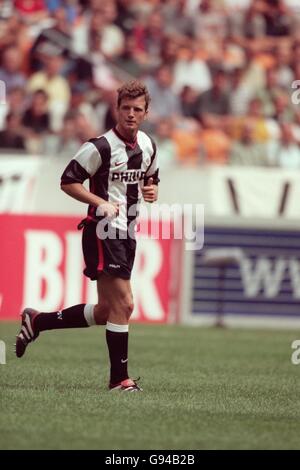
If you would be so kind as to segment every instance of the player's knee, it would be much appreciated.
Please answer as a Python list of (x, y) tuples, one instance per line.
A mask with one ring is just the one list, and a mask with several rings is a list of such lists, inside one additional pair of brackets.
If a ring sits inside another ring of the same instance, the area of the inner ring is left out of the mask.
[(108, 305), (104, 304), (96, 304), (94, 308), (94, 318), (97, 325), (105, 325), (107, 321), (109, 314), (109, 310)]
[(132, 296), (130, 295), (123, 297), (122, 305), (122, 309), (127, 319), (129, 319), (132, 314), (134, 309), (134, 305)]

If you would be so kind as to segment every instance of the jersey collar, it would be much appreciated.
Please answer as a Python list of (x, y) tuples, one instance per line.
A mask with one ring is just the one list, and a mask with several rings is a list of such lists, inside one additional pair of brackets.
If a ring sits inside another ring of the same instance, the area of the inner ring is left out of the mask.
[(132, 149), (134, 149), (136, 147), (137, 143), (137, 135), (134, 140), (135, 141), (130, 142), (125, 139), (118, 131), (115, 126), (113, 129), (114, 132), (120, 140), (122, 140), (126, 145), (128, 147)]

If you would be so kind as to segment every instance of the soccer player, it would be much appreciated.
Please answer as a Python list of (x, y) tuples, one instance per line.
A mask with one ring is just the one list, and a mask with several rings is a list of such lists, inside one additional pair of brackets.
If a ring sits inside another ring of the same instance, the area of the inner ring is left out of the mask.
[[(42, 331), (54, 329), (87, 327), (93, 325), (106, 325), (106, 338), (110, 360), (110, 390), (141, 391), (137, 381), (128, 377), (128, 323), (133, 310), (133, 299), (130, 280), (135, 255), (136, 243), (133, 227), (137, 216), (138, 205), (141, 198), (151, 203), (157, 200), (159, 177), (155, 142), (146, 134), (138, 129), (147, 115), (150, 98), (146, 87), (141, 82), (131, 81), (118, 89), (117, 116), (117, 125), (101, 136), (84, 143), (66, 168), (61, 179), (61, 187), (64, 192), (81, 202), (88, 204), (88, 215), (77, 227), (83, 229), (82, 243), (85, 266), (84, 274), (91, 279), (97, 281), (98, 299), (97, 305), (85, 304), (76, 305), (58, 312), (44, 313), (27, 307), (22, 313), (21, 329), (16, 340), (16, 356), (22, 358), (28, 344), (36, 339)], [(84, 187), (83, 182), (89, 178), (89, 191)]]

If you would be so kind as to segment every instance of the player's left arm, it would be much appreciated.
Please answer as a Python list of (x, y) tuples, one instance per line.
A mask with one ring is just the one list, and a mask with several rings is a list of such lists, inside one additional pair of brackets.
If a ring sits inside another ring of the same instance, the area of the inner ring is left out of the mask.
[(153, 177), (150, 177), (147, 182), (147, 185), (142, 188), (142, 192), (145, 202), (151, 202), (149, 203), (155, 202), (158, 198), (158, 185), (156, 184), (154, 184), (154, 180)]

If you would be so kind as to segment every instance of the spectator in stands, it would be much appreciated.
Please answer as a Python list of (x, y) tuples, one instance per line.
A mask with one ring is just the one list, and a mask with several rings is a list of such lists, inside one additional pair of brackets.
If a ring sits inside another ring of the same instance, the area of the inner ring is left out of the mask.
[(292, 126), (292, 130), (295, 140), (299, 146), (300, 144), (300, 109), (296, 109), (293, 122), (291, 125)]
[(117, 8), (117, 15), (115, 20), (115, 24), (120, 27), (126, 37), (131, 35), (135, 24), (137, 15), (134, 6), (135, 0), (117, 0), (116, 4)]
[(176, 62), (174, 66), (174, 90), (179, 94), (184, 86), (188, 86), (196, 90), (197, 92), (202, 93), (209, 90), (212, 85), (211, 74), (206, 62), (197, 57), (196, 52), (191, 46), (188, 50), (187, 47), (182, 53), (181, 51), (181, 56)]
[[(0, 50), (3, 51), (8, 47), (14, 45), (16, 48), (18, 45), (16, 40), (18, 34), (18, 30), (17, 26), (19, 26), (20, 22), (19, 18), (15, 15), (11, 13), (8, 17), (0, 17)], [(12, 8), (12, 2), (10, 1), (11, 6)], [(1, 8), (1, 3), (0, 6)]]
[(72, 54), (72, 43), (71, 26), (68, 20), (66, 8), (61, 7), (54, 10), (52, 15), (54, 23), (50, 28), (43, 29), (35, 41), (30, 51), (31, 72), (39, 71), (43, 66), (44, 60), (44, 56), (49, 54), (56, 55), (63, 55), (65, 59), (71, 60)]
[(13, 10), (14, 6), (11, 0), (1, 0), (0, 5), (0, 20), (8, 20), (13, 14)]
[(267, 129), (269, 140), (279, 139), (281, 135), (280, 124), (285, 121), (290, 122), (293, 118), (294, 113), (290, 104), (290, 100), (288, 95), (283, 92), (274, 98), (273, 102), (274, 110), (274, 114), (266, 119)]
[(155, 130), (155, 139), (158, 149), (159, 147), (160, 163), (160, 170), (164, 171), (172, 168), (176, 165), (177, 159), (177, 151), (175, 143), (172, 137), (173, 129), (173, 125), (172, 120), (168, 119), (161, 119), (157, 124)]
[(117, 14), (114, 2), (97, 2), (90, 14), (83, 17), (83, 22), (77, 30), (75, 34), (79, 37), (74, 37), (75, 52), (83, 56), (88, 55), (93, 38), (97, 37), (99, 42), (99, 47), (98, 47), (106, 58), (112, 59), (122, 53), (124, 48), (124, 36), (122, 30), (117, 25), (113, 24), (111, 18)]
[(243, 81), (243, 86), (247, 88), (249, 96), (254, 97), (258, 94), (261, 89), (265, 87), (266, 80), (265, 73), (265, 68), (259, 59), (259, 49), (256, 47), (251, 47), (251, 45), (247, 43), (247, 45), (244, 49), (245, 55), (245, 63), (243, 67), (243, 76), (242, 83)]
[(300, 38), (297, 37), (293, 43), (292, 47), (291, 56), (291, 66), (294, 73), (295, 78), (297, 79), (298, 78), (299, 80), (299, 73), (298, 75), (299, 69), (297, 69), (297, 68), (300, 61)]
[[(115, 23), (117, 16), (117, 9), (116, 4), (114, 0), (107, 0), (101, 3), (101, 7), (99, 7), (99, 13), (103, 16), (104, 22), (104, 26), (101, 32), (102, 39), (101, 42), (101, 48), (105, 56), (109, 58), (113, 58), (120, 55), (124, 49), (124, 35), (121, 29)], [(92, 29), (93, 20), (92, 19), (91, 28)]]
[(210, 67), (217, 69), (221, 66), (226, 73), (230, 73), (233, 69), (240, 68), (244, 66), (246, 61), (246, 55), (244, 49), (238, 43), (238, 41), (236, 41), (231, 38), (223, 38), (218, 41), (217, 45), (214, 50), (211, 51), (210, 56), (208, 60)]
[(274, 56), (276, 59), (276, 65), (275, 65), (277, 76), (277, 83), (280, 87), (285, 89), (286, 91), (290, 90), (291, 84), (294, 79), (294, 73), (291, 66), (291, 59), (292, 57), (290, 45), (287, 41), (284, 43), (279, 43), (274, 51)]
[(116, 106), (115, 107), (116, 99), (116, 94), (115, 90), (102, 90), (101, 97), (98, 102), (95, 106), (95, 111), (97, 118), (97, 129), (99, 129), (99, 134), (103, 133), (116, 125), (117, 121)]
[(48, 111), (48, 96), (44, 90), (38, 90), (33, 93), (31, 105), (25, 112), (22, 119), (22, 123), (24, 127), (30, 130), (31, 135), (35, 135), (41, 138), (41, 134), (49, 131), (50, 127), (50, 119)]
[(81, 142), (77, 136), (77, 131), (75, 119), (75, 115), (73, 113), (69, 113), (65, 116), (62, 129), (60, 130), (58, 134), (48, 134), (45, 138), (43, 142), (42, 153), (53, 157), (64, 158), (64, 157), (70, 159), (70, 156), (75, 154), (79, 147)]
[(230, 153), (229, 162), (231, 165), (252, 166), (268, 166), (268, 161), (266, 149), (264, 145), (255, 141), (254, 136), (255, 128), (253, 123), (248, 122), (243, 125), (242, 133), (241, 138), (233, 143)]
[(230, 114), (238, 116), (246, 114), (248, 109), (249, 103), (252, 97), (252, 92), (245, 82), (244, 78), (245, 72), (245, 67), (233, 69), (229, 77), (230, 87), (229, 97), (230, 107)]
[(57, 10), (62, 8), (65, 10), (66, 14), (66, 18), (69, 23), (72, 24), (76, 21), (80, 8), (79, 1), (77, 0), (66, 1), (62, 0), (46, 0), (46, 4), (48, 11), (52, 14), (56, 12)]
[(124, 49), (121, 55), (117, 56), (113, 62), (125, 72), (132, 76), (137, 78), (141, 76), (147, 69), (147, 62), (143, 52), (137, 48), (136, 39), (134, 35), (128, 35), (125, 39)]
[(282, 168), (298, 170), (300, 169), (300, 150), (299, 145), (296, 141), (291, 124), (287, 123), (283, 123), (281, 126), (281, 136), (280, 140), (276, 141), (275, 140), (270, 142), (268, 148), (268, 153), (269, 161), (274, 165), (278, 166)]
[(184, 117), (189, 118), (197, 119), (198, 117), (198, 106), (199, 94), (196, 90), (189, 86), (184, 86), (181, 91), (180, 95), (181, 105), (181, 113)]
[(160, 9), (157, 8), (150, 12), (144, 20), (137, 21), (133, 32), (138, 47), (144, 54), (147, 59), (147, 64), (148, 68), (153, 70), (161, 64), (161, 58), (160, 56), (165, 37), (165, 28), (162, 15)]
[(201, 137), (199, 123), (196, 121), (189, 121), (188, 125), (186, 125), (186, 121), (179, 120), (181, 121), (174, 127), (172, 134), (172, 138), (176, 146), (176, 152), (178, 163), (188, 166), (196, 166), (204, 161), (204, 150)]
[(262, 5), (263, 15), (265, 19), (266, 23), (266, 35), (278, 37), (287, 36), (292, 32), (293, 20), (291, 12), (285, 3), (285, 0), (263, 0)]
[(0, 131), (0, 148), (5, 151), (20, 151), (24, 152), (26, 148), (24, 139), (22, 131), (21, 122), (20, 116), (12, 113), (9, 113), (6, 118), (6, 123), (5, 130)]
[(14, 12), (8, 19), (4, 21), (0, 21), (0, 50), (4, 51), (6, 47), (15, 47), (18, 49), (22, 59), (21, 71), (27, 74), (28, 68), (28, 54), (33, 42), (33, 38), (36, 33), (35, 26), (31, 26), (26, 23), (24, 18), (20, 16)]
[(24, 0), (15, 0), (14, 6), (18, 13), (23, 16), (27, 23), (31, 24), (40, 22), (42, 20), (47, 18), (48, 12), (46, 8), (45, 1), (41, 0), (30, 0), (32, 1)]
[(280, 123), (285, 122), (289, 122), (291, 123), (294, 119), (295, 111), (292, 106), (289, 94), (283, 91), (280, 92), (274, 96), (273, 104), (274, 110), (273, 115), (271, 116), (273, 120), (275, 120)]
[(0, 130), (3, 130), (5, 126), (5, 122), (7, 114), (11, 113), (15, 115), (19, 115), (22, 120), (23, 113), (26, 107), (26, 97), (24, 88), (19, 87), (15, 87), (10, 90), (6, 95), (6, 101), (0, 105)]
[(202, 129), (199, 135), (200, 140), (203, 147), (204, 151), (205, 162), (209, 164), (219, 164), (224, 165), (228, 163), (229, 154), (231, 146), (231, 142), (230, 138), (225, 130), (225, 126), (221, 126), (222, 122), (222, 119), (217, 120), (211, 115), (206, 115), (205, 119), (201, 119)]
[(85, 115), (79, 112), (78, 111), (75, 115), (74, 119), (74, 123), (76, 130), (76, 135), (80, 142), (82, 143), (87, 141), (97, 135), (98, 133), (93, 124), (88, 121)]
[[(87, 60), (83, 59), (86, 69), (85, 68), (86, 74), (85, 78), (90, 82), (93, 87), (98, 88), (102, 90), (115, 90), (119, 83), (116, 77), (114, 72), (111, 67), (103, 52), (101, 44), (101, 38), (97, 32), (92, 33), (89, 38), (90, 44), (90, 52)], [(80, 68), (83, 65), (79, 65)]]
[(263, 114), (262, 101), (258, 98), (253, 98), (249, 103), (247, 115), (235, 118), (232, 119), (230, 132), (233, 139), (240, 140), (243, 132), (244, 126), (246, 122), (252, 123), (254, 128), (253, 133), (253, 137), (254, 141), (258, 143), (262, 143), (267, 141), (269, 137), (268, 126), (267, 120)]
[(33, 92), (37, 90), (43, 90), (49, 96), (49, 108), (51, 129), (55, 131), (61, 129), (63, 117), (69, 106), (71, 95), (69, 83), (60, 73), (62, 69), (64, 61), (61, 56), (51, 55), (45, 59), (43, 70), (35, 73), (30, 77), (28, 84), (28, 91)]
[[(247, 0), (248, 4), (248, 8), (245, 10), (232, 11), (229, 17), (229, 25), (231, 36), (235, 38), (240, 38), (255, 39), (264, 37), (266, 33), (266, 21), (264, 16), (262, 13), (261, 0), (255, 0), (251, 1)], [(237, 0), (237, 4), (241, 2)]]
[(16, 87), (12, 89), (8, 93), (7, 97), (7, 101), (9, 112), (11, 112), (14, 114), (18, 114), (22, 116), (26, 108), (27, 101), (26, 90), (23, 90), (25, 89), (20, 87)]
[(71, 100), (70, 105), (70, 109), (73, 114), (79, 113), (83, 114), (86, 118), (91, 124), (96, 122), (97, 118), (96, 114), (92, 105), (88, 100), (89, 87), (83, 82), (75, 82), (72, 88)]
[(193, 17), (193, 31), (196, 38), (201, 41), (214, 41), (218, 38), (222, 38), (228, 36), (228, 26), (227, 19), (221, 9), (216, 6), (212, 0), (202, 0), (199, 6), (198, 12)]
[(179, 97), (172, 91), (173, 77), (172, 69), (168, 66), (162, 65), (157, 70), (154, 76), (149, 76), (144, 80), (151, 96), (151, 115), (149, 115), (149, 123), (156, 123), (159, 119), (168, 117), (175, 118), (180, 115), (180, 104)]
[(99, 35), (95, 33), (89, 37), (89, 52), (87, 55), (78, 57), (75, 61), (74, 77), (75, 81), (83, 84), (92, 89), (98, 88), (108, 90), (112, 90), (116, 88), (117, 81), (113, 72), (101, 49), (101, 43)]
[(264, 87), (257, 93), (257, 97), (259, 98), (261, 102), (263, 107), (262, 111), (264, 115), (269, 117), (274, 114), (274, 100), (275, 96), (279, 94), (281, 90), (279, 85), (279, 81), (278, 72), (276, 68), (272, 67), (266, 71), (266, 82)]
[(207, 91), (201, 94), (198, 101), (198, 115), (203, 119), (205, 116), (207, 114), (219, 116), (223, 116), (229, 114), (230, 108), (229, 94), (228, 87), (228, 83), (226, 73), (222, 69), (218, 69), (213, 72), (212, 83), (212, 87)]
[(22, 64), (22, 58), (21, 53), (19, 49), (13, 45), (11, 45), (4, 50), (2, 54), (2, 58), (0, 70), (0, 78), (5, 84), (7, 92), (16, 87), (24, 87), (26, 82), (26, 78), (21, 68)]
[(169, 65), (167, 66), (174, 67), (175, 66), (179, 58), (179, 52), (181, 41), (177, 35), (171, 35), (169, 36), (165, 36), (162, 42), (160, 54), (160, 65), (164, 64), (165, 65)]
[(165, 34), (174, 34), (183, 36), (188, 37), (192, 37), (193, 33), (193, 23), (191, 15), (187, 14), (186, 8), (187, 0), (177, 0), (175, 1), (168, 1), (163, 4), (161, 8), (161, 12), (164, 20), (165, 30)]

